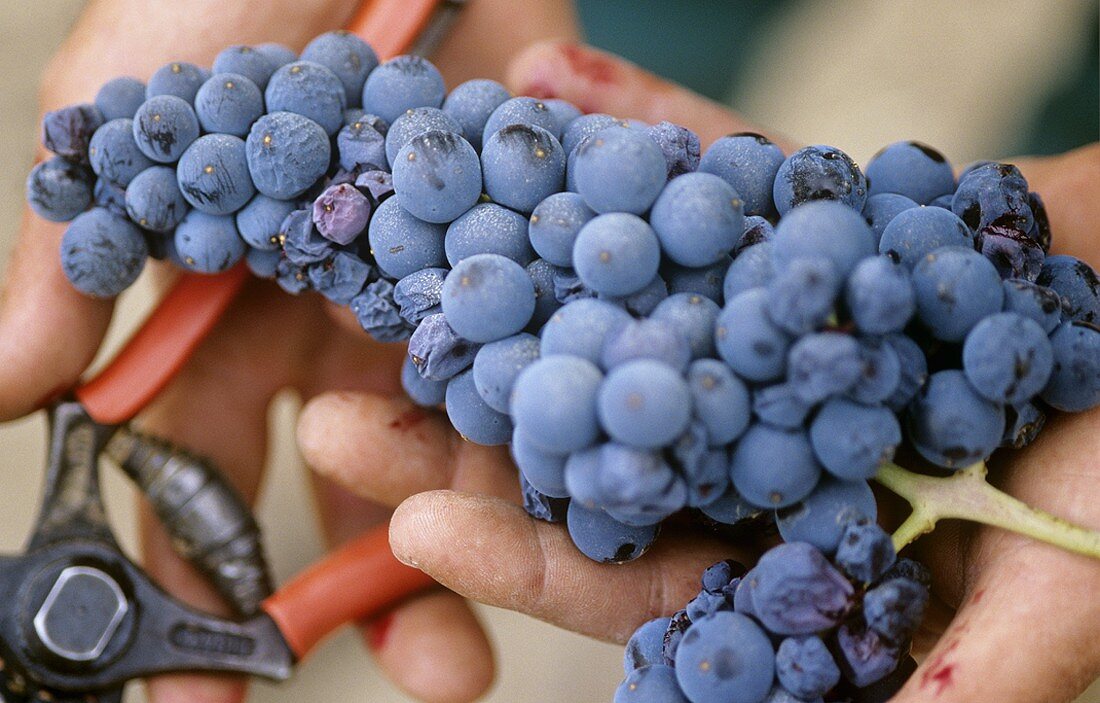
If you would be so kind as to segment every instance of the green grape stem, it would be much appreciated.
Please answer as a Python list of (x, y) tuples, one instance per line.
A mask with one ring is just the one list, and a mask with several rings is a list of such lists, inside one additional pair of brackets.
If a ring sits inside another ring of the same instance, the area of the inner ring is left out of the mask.
[(1080, 554), (1100, 560), (1100, 532), (1076, 525), (1033, 507), (993, 487), (986, 481), (987, 469), (983, 461), (947, 477), (933, 477), (912, 472), (892, 463), (883, 464), (874, 479), (909, 502), (913, 511), (893, 535), (894, 546), (899, 551), (921, 535), (932, 531), (940, 519), (963, 519), (1008, 530)]

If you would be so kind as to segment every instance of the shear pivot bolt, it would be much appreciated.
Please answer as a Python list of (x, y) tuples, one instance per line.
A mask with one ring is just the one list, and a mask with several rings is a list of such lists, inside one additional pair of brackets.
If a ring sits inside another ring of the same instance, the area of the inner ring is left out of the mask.
[(83, 662), (94, 660), (103, 653), (130, 608), (119, 584), (110, 576), (97, 568), (85, 566), (74, 566), (64, 569), (58, 577), (33, 621), (35, 631), (43, 645), (51, 652), (70, 661)]

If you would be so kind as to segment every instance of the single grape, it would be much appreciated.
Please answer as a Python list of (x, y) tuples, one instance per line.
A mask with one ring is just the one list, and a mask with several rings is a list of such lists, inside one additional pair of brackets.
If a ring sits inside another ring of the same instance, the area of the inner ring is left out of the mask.
[(772, 216), (776, 213), (773, 191), (776, 176), (785, 159), (783, 152), (778, 146), (762, 135), (751, 133), (739, 133), (717, 139), (704, 153), (698, 167), (700, 171), (716, 175), (727, 181), (744, 201), (744, 210), (746, 215)]
[(831, 261), (824, 258), (808, 258), (793, 260), (769, 282), (767, 309), (770, 319), (783, 330), (793, 335), (805, 334), (823, 325), (833, 311), (834, 302), (840, 290), (841, 282)]
[(489, 342), (515, 334), (525, 327), (533, 314), (535, 303), (534, 288), (530, 278), (519, 264), (502, 256), (494, 254), (479, 254), (463, 260), (448, 275), (444, 283), (442, 305), (443, 311), (452, 327), (462, 336), (476, 342)]
[(370, 200), (352, 185), (346, 183), (327, 187), (312, 204), (312, 219), (320, 234), (334, 243), (341, 245), (349, 245), (366, 231), (372, 208)]
[(560, 144), (551, 133), (539, 127), (519, 124), (508, 126), (494, 133), (484, 144), (481, 155), (485, 191), (493, 201), (523, 213), (531, 213), (537, 205), (549, 196), (562, 190), (565, 171), (565, 155)]
[(341, 128), (337, 135), (336, 143), (341, 167), (350, 171), (363, 167), (380, 168), (386, 166), (387, 161), (385, 149), (386, 139), (380, 131), (366, 119), (359, 118)]
[(611, 437), (627, 445), (643, 448), (656, 448), (669, 444), (686, 429), (692, 413), (690, 390), (680, 373), (664, 364), (646, 359), (624, 363), (611, 371), (600, 387), (598, 399), (599, 421)]
[(742, 201), (734, 189), (719, 177), (706, 173), (688, 173), (673, 179), (660, 192), (650, 214), (650, 222), (658, 237), (665, 255), (675, 263), (683, 266), (698, 267), (707, 266), (720, 260), (734, 248), (744, 229), (742, 207)]
[(400, 150), (393, 171), (396, 198), (403, 208), (419, 219), (435, 223), (449, 223), (474, 206), (481, 195), (482, 173), (477, 153), (462, 137), (450, 132), (432, 130), (419, 135)]
[(670, 624), (670, 617), (660, 617), (648, 621), (639, 627), (632, 635), (626, 645), (624, 653), (624, 671), (628, 677), (635, 670), (652, 665), (663, 665), (663, 650), (664, 636)]
[(1088, 323), (1072, 321), (1062, 323), (1050, 336), (1054, 357), (1053, 374), (1040, 396), (1047, 404), (1067, 412), (1081, 412), (1100, 405), (1100, 329)]
[(1014, 405), (1028, 400), (1039, 393), (1046, 385), (1052, 372), (1054, 360), (1052, 346), (1045, 333), (1038, 323), (1014, 313), (998, 313), (981, 320), (967, 336), (963, 346), (963, 368), (970, 383), (977, 392), (991, 401)]
[(787, 635), (807, 635), (831, 628), (841, 623), (851, 608), (855, 590), (845, 577), (833, 567), (818, 549), (804, 542), (788, 542), (772, 548), (762, 556), (748, 579), (752, 594), (752, 606), (758, 620), (772, 633)]
[(614, 213), (595, 217), (581, 228), (574, 243), (572, 258), (576, 272), (585, 284), (600, 293), (615, 296), (626, 296), (641, 290), (657, 274), (661, 252), (657, 236), (646, 222), (637, 216), (626, 213)]
[(1089, 264), (1072, 256), (1058, 255), (1047, 258), (1038, 277), (1037, 283), (1051, 289), (1061, 297), (1064, 319), (1100, 324), (1100, 279)]
[(1062, 311), (1061, 300), (1059, 294), (1047, 287), (1021, 279), (1009, 279), (1003, 281), (1004, 295), (1003, 311), (1016, 313), (1037, 322), (1048, 336), (1060, 324)]
[(204, 213), (214, 215), (229, 215), (244, 207), (257, 191), (250, 176), (245, 142), (239, 138), (225, 134), (209, 134), (196, 139), (182, 155), (177, 166), (177, 179), (180, 191), (191, 206)]
[(846, 279), (860, 261), (874, 254), (874, 234), (858, 212), (837, 202), (826, 201), (808, 203), (792, 210), (781, 219), (775, 230), (773, 255), (777, 269), (782, 269), (795, 260), (809, 258), (826, 258), (832, 262), (840, 279)]
[(308, 118), (289, 112), (272, 112), (260, 118), (253, 124), (246, 141), (247, 159), (250, 174), (257, 190), (268, 197), (287, 200), (300, 196), (324, 175), (330, 163), (331, 149), (329, 138), (322, 127)]
[(607, 302), (593, 299), (581, 299), (566, 304), (554, 313), (541, 332), (540, 356), (564, 355), (577, 356), (598, 365), (605, 339), (631, 320), (630, 315), (621, 308)]
[[(395, 286), (387, 279), (378, 279), (366, 286), (362, 292), (351, 300), (349, 307), (362, 328), (378, 342), (395, 342), (410, 340), (410, 355), (420, 368), (422, 377), (431, 380), (441, 380), (451, 377), (470, 364), (476, 351), (466, 340), (459, 339), (445, 324), (437, 325), (423, 324), (416, 328), (417, 333), (423, 329), (423, 344), (430, 346), (428, 351), (418, 347), (419, 356), (413, 356), (413, 328), (400, 316), (398, 307), (393, 298)], [(435, 363), (429, 364), (423, 360), (430, 356)], [(448, 363), (440, 362), (437, 357), (444, 357)], [(440, 366), (447, 368), (447, 372), (439, 371)], [(461, 363), (455, 359), (465, 359)]]
[(294, 61), (298, 58), (297, 54), (292, 50), (284, 45), (272, 42), (268, 42), (253, 47), (256, 52), (264, 55), (278, 68)]
[(439, 131), (462, 135), (462, 128), (459, 124), (440, 109), (432, 107), (420, 107), (408, 110), (395, 120), (388, 130), (385, 136), (385, 154), (388, 162), (391, 166), (395, 165), (399, 151), (415, 138), (429, 131)]
[(927, 589), (918, 582), (904, 578), (893, 578), (884, 581), (867, 591), (864, 597), (864, 616), (869, 628), (877, 633), (883, 640), (903, 649), (915, 633), (922, 619), (929, 597)]
[(896, 193), (907, 197), (919, 204), (929, 204), (935, 197), (955, 192), (955, 181), (952, 166), (940, 152), (925, 144), (913, 140), (892, 143), (881, 150), (869, 161), (866, 169), (869, 191), (872, 196), (879, 193)]
[(134, 138), (133, 120), (128, 118), (119, 118), (105, 123), (96, 130), (90, 141), (88, 149), (88, 159), (93, 172), (102, 179), (123, 188), (127, 187), (136, 175), (153, 165), (153, 162), (143, 154)]
[(473, 79), (465, 82), (455, 87), (446, 97), (442, 105), (442, 110), (460, 126), (463, 135), (475, 149), (480, 150), (483, 144), (482, 135), (488, 118), (496, 108), (510, 97), (508, 90), (498, 82), (486, 79)]
[(662, 664), (653, 664), (644, 666), (631, 671), (616, 690), (612, 703), (688, 703), (688, 699), (684, 697), (677, 682), (674, 669)]
[(400, 307), (400, 314), (410, 325), (417, 325), (427, 316), (441, 312), (442, 287), (448, 270), (441, 268), (425, 268), (410, 274), (399, 280), (394, 287), (394, 302)]
[(776, 672), (778, 680), (784, 689), (800, 699), (807, 700), (819, 698), (835, 686), (840, 680), (840, 671), (823, 641), (819, 637), (811, 635), (803, 637), (788, 637), (781, 642), (776, 653)]
[[(130, 183), (125, 193), (126, 210), (131, 220), (144, 229), (160, 233), (169, 233), (177, 227), (189, 210), (188, 205), (179, 188), (176, 172), (169, 166), (154, 166), (138, 174)], [(284, 213), (274, 225), (276, 230), (285, 217)]]
[(454, 266), (469, 256), (489, 253), (504, 256), (525, 267), (536, 257), (527, 235), (528, 223), (522, 215), (493, 203), (479, 203), (460, 216), (448, 226), (445, 242), (445, 249), (449, 263)]
[(815, 404), (835, 395), (843, 394), (853, 387), (859, 379), (863, 369), (859, 343), (851, 336), (837, 332), (821, 332), (803, 336), (791, 346), (787, 359), (787, 378), (793, 385), (796, 394), (807, 403)]
[(599, 492), (603, 499), (602, 506), (609, 515), (618, 521), (631, 526), (642, 526), (658, 524), (665, 518), (683, 508), (687, 500), (687, 490), (683, 479), (675, 473), (659, 452), (638, 449), (611, 442), (602, 445), (599, 450)]
[(743, 382), (723, 363), (714, 359), (699, 359), (690, 365), (687, 378), (692, 397), (695, 417), (706, 427), (709, 446), (720, 446), (731, 443), (747, 429), (751, 415), (749, 391)]
[(195, 97), (195, 111), (200, 124), (205, 132), (223, 133), (243, 138), (247, 136), (252, 124), (265, 113), (263, 95), (258, 85), (243, 75), (219, 72), (203, 83)]
[(188, 268), (201, 273), (211, 274), (226, 271), (242, 259), (247, 249), (247, 245), (240, 237), (233, 217), (226, 215), (214, 215), (191, 209), (184, 217), (176, 229), (174, 239), (176, 251)]
[[(821, 474), (821, 468), (814, 456), (808, 437), (804, 431), (793, 431), (774, 428), (761, 424), (754, 424), (744, 433), (733, 451), (731, 459), (731, 476), (738, 493), (755, 506), (769, 508), (782, 508), (795, 504), (811, 494)], [(784, 467), (781, 472), (776, 467)]]
[(570, 503), (568, 511), (567, 525), (570, 536), (577, 548), (590, 559), (603, 563), (622, 563), (636, 559), (644, 554), (656, 539), (659, 529), (657, 525), (638, 527), (628, 526), (614, 520), (603, 511), (588, 509), (575, 500)]
[(639, 359), (649, 359), (663, 363), (680, 372), (685, 371), (691, 359), (691, 353), (688, 341), (677, 329), (668, 323), (656, 318), (650, 318), (639, 320), (633, 320), (617, 330), (606, 338), (601, 354), (600, 366), (608, 371), (623, 364)]
[(728, 303), (739, 294), (751, 289), (766, 287), (775, 275), (775, 269), (773, 256), (774, 242), (768, 241), (747, 248), (739, 253), (729, 265), (723, 280), (723, 298)]
[(549, 453), (562, 454), (576, 451), (592, 445), (599, 436), (599, 424), (597, 418), (597, 395), (604, 376), (594, 364), (583, 359), (564, 355), (544, 356), (524, 369), (515, 380), (510, 401), (510, 410), (516, 424), (523, 427), (526, 436), (535, 447)]
[(475, 385), (483, 400), (496, 411), (505, 413), (509, 412), (511, 394), (517, 377), (528, 366), (538, 359), (539, 349), (539, 339), (533, 335), (522, 333), (511, 337), (492, 342), (481, 347), (473, 363), (473, 376)]
[(876, 631), (865, 628), (861, 623), (844, 623), (836, 633), (836, 649), (839, 653), (838, 660), (845, 678), (858, 687), (865, 687), (885, 677), (896, 668), (901, 657), (901, 652), (895, 647), (884, 641)]
[(370, 220), (368, 228), (368, 238), (370, 249), (379, 268), (390, 277), (399, 279), (421, 269), (433, 267), (443, 267), (447, 264), (444, 241), (446, 230), (443, 225), (429, 223), (415, 217), (402, 207), (396, 198), (389, 198), (379, 205)]
[(701, 143), (697, 134), (682, 126), (667, 121), (663, 121), (647, 128), (646, 133), (658, 146), (664, 156), (666, 164), (666, 178), (671, 179), (683, 174), (697, 170), (700, 162)]
[(212, 73), (216, 76), (220, 74), (235, 74), (245, 78), (262, 90), (267, 84), (273, 73), (279, 68), (269, 56), (246, 45), (233, 45), (224, 49), (215, 57), (212, 67)]
[(941, 247), (950, 246), (974, 249), (974, 235), (964, 222), (951, 213), (940, 208), (920, 207), (902, 211), (885, 227), (877, 251), (892, 258), (911, 270), (930, 253)]
[[(429, 315), (423, 319), (412, 334), (409, 343), (409, 356), (423, 378), (434, 381), (445, 381), (463, 371), (473, 363), (480, 346), (460, 337), (450, 326), (442, 313)], [(404, 329), (408, 326), (402, 319), (395, 303), (376, 313), (385, 313), (385, 318), (381, 322), (398, 329)], [(392, 293), (387, 302), (392, 303)], [(353, 300), (353, 312), (355, 312), (355, 305)], [(376, 282), (373, 286), (380, 285)]]
[(788, 543), (801, 542), (809, 543), (826, 555), (831, 555), (836, 552), (848, 523), (862, 519), (873, 520), (877, 519), (877, 508), (874, 495), (866, 480), (841, 480), (825, 475), (810, 495), (798, 504), (777, 512), (776, 523), (782, 538)]
[(361, 103), (364, 84), (368, 76), (379, 64), (378, 58), (371, 46), (353, 33), (341, 30), (325, 32), (311, 40), (303, 50), (301, 56), (302, 60), (312, 62), (324, 66), (337, 76), (344, 88), (346, 104), (350, 107), (358, 107)]
[(547, 105), (540, 99), (529, 97), (516, 97), (507, 99), (497, 106), (487, 119), (482, 131), (482, 144), (486, 143), (492, 135), (505, 127), (516, 125), (524, 125), (532, 127), (540, 127), (553, 135), (556, 139), (560, 139), (561, 134), (558, 123)]
[(739, 375), (750, 381), (763, 382), (775, 380), (783, 376), (786, 370), (787, 353), (791, 343), (791, 337), (772, 322), (766, 312), (768, 295), (764, 288), (755, 288), (741, 293), (730, 299), (718, 317), (715, 330), (716, 347), (720, 356)]
[(104, 120), (108, 121), (119, 118), (132, 118), (137, 110), (144, 101), (146, 88), (143, 82), (135, 78), (127, 76), (121, 76), (110, 80), (100, 87), (96, 95), (94, 103), (99, 110)]
[(896, 552), (890, 535), (877, 524), (866, 517), (848, 523), (838, 546), (835, 558), (836, 564), (855, 581), (861, 583), (870, 583), (877, 580), (892, 567), (896, 560)]
[(415, 404), (425, 407), (432, 407), (437, 406), (445, 402), (445, 398), (447, 383), (443, 381), (431, 381), (423, 378), (410, 357), (406, 356), (402, 363), (401, 376), (402, 386), (408, 396)]
[(882, 406), (860, 404), (844, 398), (833, 398), (824, 405), (811, 424), (810, 437), (816, 455), (826, 470), (842, 480), (868, 479), (874, 476), (881, 464), (892, 460), (896, 449), (902, 439), (900, 426), (894, 413)]
[(1005, 423), (1005, 415), (1003, 407), (982, 397), (972, 388), (961, 370), (944, 370), (933, 374), (926, 385), (909, 406), (907, 418), (908, 435), (912, 444), (923, 457), (940, 466), (951, 469), (963, 469), (987, 457), (999, 446)]
[(539, 255), (550, 263), (559, 266), (572, 266), (573, 246), (580, 229), (596, 215), (578, 194), (564, 192), (552, 194), (536, 206), (529, 219), (528, 232), (530, 244)]
[(902, 331), (915, 312), (915, 297), (909, 272), (905, 267), (885, 256), (866, 258), (857, 264), (847, 282), (845, 299), (852, 318), (859, 330), (866, 334), (882, 335)]
[(146, 100), (161, 96), (171, 96), (179, 98), (188, 103), (192, 103), (198, 90), (208, 77), (203, 69), (193, 64), (185, 62), (173, 62), (160, 67), (150, 78), (146, 87)]
[(139, 229), (126, 218), (97, 207), (77, 215), (64, 233), (60, 244), (62, 270), (75, 288), (83, 294), (97, 298), (110, 298), (116, 296), (132, 284), (141, 273), (148, 255), (147, 245)]
[(26, 198), (34, 212), (45, 219), (55, 222), (65, 222), (71, 220), (85, 210), (93, 201), (94, 178), (86, 167), (67, 161), (59, 156), (55, 156), (36, 165), (29, 174), (26, 183)]
[(1018, 449), (1028, 446), (1034, 441), (1045, 425), (1046, 419), (1046, 413), (1036, 404), (1029, 402), (1016, 405), (1005, 409), (1008, 417), (1001, 443), (1001, 447), (1010, 447)]
[(859, 341), (862, 370), (858, 379), (848, 392), (848, 396), (860, 403), (872, 405), (884, 402), (891, 399), (902, 383), (901, 361), (893, 346), (885, 342), (880, 338), (868, 337)]
[(990, 225), (1009, 228), (1026, 234), (1034, 224), (1034, 217), (1028, 202), (1028, 184), (1015, 165), (984, 162), (961, 174), (952, 203), (952, 211), (973, 230), (981, 230)]
[(868, 193), (867, 180), (857, 164), (844, 152), (831, 146), (817, 145), (806, 147), (790, 155), (779, 168), (774, 179), (773, 195), (776, 207), (780, 215), (785, 217), (792, 209), (811, 201), (826, 200), (837, 201), (853, 209), (858, 214), (864, 206)]
[(512, 425), (507, 415), (495, 411), (484, 402), (475, 387), (472, 371), (467, 370), (452, 378), (447, 384), (445, 399), (447, 414), (452, 425), (465, 438), (480, 445), (503, 445), (510, 439), (512, 432)]
[(331, 258), (308, 267), (308, 273), (312, 288), (337, 305), (346, 306), (362, 291), (374, 272), (373, 267), (353, 253), (338, 250)]
[(714, 301), (702, 295), (690, 293), (677, 293), (661, 301), (650, 314), (652, 319), (667, 322), (689, 344), (692, 358), (697, 359), (715, 356), (716, 352), (713, 331), (720, 309)]
[(446, 93), (444, 81), (438, 69), (427, 60), (417, 56), (402, 55), (384, 62), (370, 73), (362, 88), (362, 106), (367, 112), (377, 115), (391, 125), (405, 111), (418, 107), (441, 107)]
[[(897, 215), (906, 210), (918, 207), (918, 204), (905, 196), (893, 193), (877, 193), (869, 197), (862, 211), (863, 216), (874, 232), (877, 250), (886, 227), (895, 219)], [(950, 201), (944, 209), (950, 210)]]
[(511, 454), (524, 479), (540, 492), (553, 498), (570, 498), (571, 496), (565, 482), (565, 473), (566, 457), (545, 452), (531, 443), (521, 427), (516, 427), (510, 444)]
[[(278, 272), (278, 266), (282, 257), (278, 250), (265, 250), (249, 247), (245, 255), (246, 264), (253, 275), (265, 279), (274, 279)], [(166, 245), (173, 240), (165, 235), (164, 241)]]
[(983, 318), (1001, 311), (1004, 295), (1000, 278), (992, 264), (972, 249), (960, 247), (942, 247), (926, 255), (913, 269), (913, 282), (918, 318), (937, 339), (949, 342), (961, 342)]
[(176, 162), (184, 152), (200, 135), (200, 127), (197, 116), (189, 103), (178, 97), (171, 95), (160, 95), (149, 99), (137, 110), (132, 122), (134, 140), (141, 152), (152, 161), (168, 164)]
[(775, 674), (775, 653), (769, 638), (754, 621), (742, 614), (731, 612), (719, 612), (694, 622), (684, 635), (677, 648), (675, 672), (681, 688), (690, 701), (697, 703), (760, 703), (771, 689)]
[(621, 121), (609, 115), (601, 113), (590, 113), (577, 118), (568, 125), (562, 136), (561, 143), (566, 154), (571, 154), (578, 145), (586, 138), (599, 132), (608, 127), (615, 126), (622, 126)]

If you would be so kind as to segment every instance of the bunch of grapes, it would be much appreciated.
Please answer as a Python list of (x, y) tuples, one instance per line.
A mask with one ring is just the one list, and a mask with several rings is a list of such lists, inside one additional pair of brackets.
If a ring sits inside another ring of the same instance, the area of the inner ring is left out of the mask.
[(747, 133), (720, 138), (702, 155), (698, 137), (685, 127), (586, 114), (564, 101), (516, 97), (492, 80), (470, 80), (447, 93), (440, 72), (425, 59), (405, 55), (380, 64), (372, 49), (353, 35), (336, 31), (314, 39), (299, 57), (279, 45), (229, 47), (208, 71), (184, 62), (165, 65), (145, 84), (127, 77), (108, 82), (92, 103), (51, 112), (44, 118), (43, 143), (57, 156), (36, 166), (28, 181), (28, 200), (43, 218), (71, 222), (61, 242), (61, 265), (74, 286), (90, 296), (113, 297), (135, 281), (149, 255), (199, 273), (221, 273), (244, 259), (253, 272), (296, 294), (311, 290), (350, 308), (364, 329), (381, 342), (409, 341), (401, 382), (415, 403), (444, 406), (453, 426), (471, 442), (511, 446), (529, 514), (566, 525), (577, 548), (597, 562), (624, 562), (641, 556), (656, 539), (662, 520), (686, 509), (708, 525), (774, 520), (784, 541), (745, 577), (719, 564), (705, 574), (702, 594), (675, 618), (642, 627), (628, 651), (628, 679), (615, 700), (795, 701), (904, 678), (907, 645), (927, 597), (924, 572), (895, 553), (875, 522), (876, 504), (868, 483), (903, 450), (933, 469), (960, 470), (980, 463), (1000, 447), (1022, 447), (1036, 438), (1050, 410), (1079, 412), (1100, 405), (1100, 285), (1087, 262), (1048, 254), (1051, 237), (1043, 202), (1013, 165), (981, 162), (959, 176), (939, 152), (916, 142), (892, 143), (862, 168), (834, 146), (810, 146), (788, 155), (763, 136)]
[(929, 576), (924, 567), (908, 559), (897, 559), (890, 537), (878, 525), (864, 520), (848, 523), (832, 561), (810, 543), (790, 542), (771, 548), (749, 572), (733, 561), (718, 562), (702, 575), (702, 590), (682, 611), (644, 623), (629, 640), (624, 657), (626, 678), (615, 693), (614, 703), (786, 703), (833, 701), (883, 703), (897, 692), (916, 666), (908, 650), (929, 598)]

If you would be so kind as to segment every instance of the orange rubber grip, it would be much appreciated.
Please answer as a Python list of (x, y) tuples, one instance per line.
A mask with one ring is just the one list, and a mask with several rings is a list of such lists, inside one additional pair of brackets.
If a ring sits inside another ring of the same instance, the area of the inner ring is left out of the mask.
[(431, 577), (416, 569), (400, 563), (391, 552), (388, 539), (388, 523), (375, 528), (321, 560), (297, 576), (262, 603), (261, 607), (275, 622), (299, 662), (322, 640), (341, 626), (351, 622), (375, 617), (407, 597), (435, 585)]
[[(242, 264), (230, 271), (214, 276), (184, 274), (139, 330), (109, 365), (94, 378), (77, 387), (73, 392), (94, 420), (107, 425), (120, 424), (132, 418), (160, 392), (181, 368), (223, 314), (246, 280), (247, 268)], [(383, 60), (408, 50), (428, 23), (441, 0), (367, 0), (361, 4), (347, 28), (370, 42)]]

